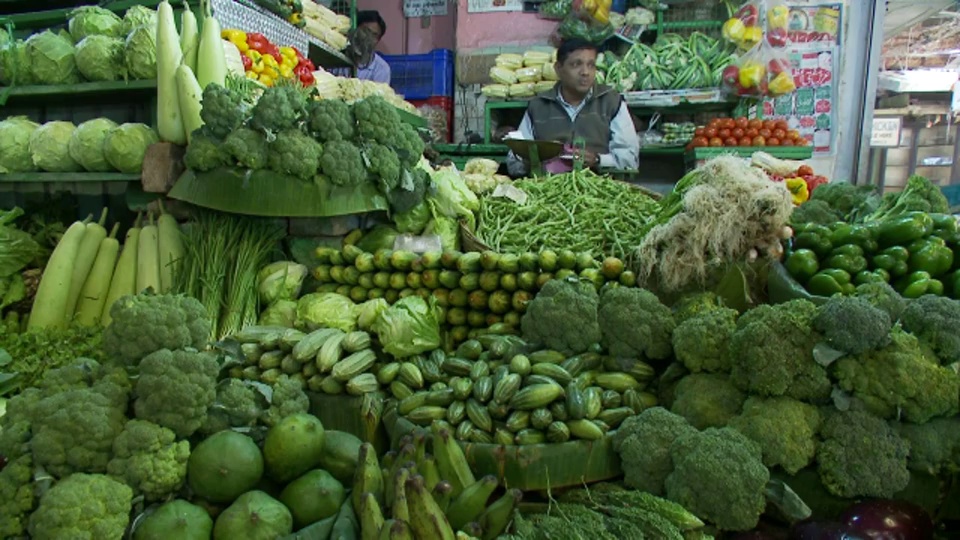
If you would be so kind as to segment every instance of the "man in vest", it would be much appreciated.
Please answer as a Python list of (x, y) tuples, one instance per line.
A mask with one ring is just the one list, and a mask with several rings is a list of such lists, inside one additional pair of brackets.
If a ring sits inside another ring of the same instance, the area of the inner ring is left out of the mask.
[[(578, 139), (583, 139), (585, 146), (580, 157), (589, 168), (637, 169), (639, 157), (639, 139), (628, 109), (621, 95), (610, 87), (596, 83), (596, 64), (598, 48), (585, 40), (571, 39), (563, 42), (558, 49), (555, 67), (559, 80), (553, 89), (538, 95), (532, 99), (519, 128), (521, 138), (531, 140), (555, 141), (571, 145)], [(527, 174), (530, 165), (511, 152), (508, 157), (507, 165), (511, 175), (517, 177)]]

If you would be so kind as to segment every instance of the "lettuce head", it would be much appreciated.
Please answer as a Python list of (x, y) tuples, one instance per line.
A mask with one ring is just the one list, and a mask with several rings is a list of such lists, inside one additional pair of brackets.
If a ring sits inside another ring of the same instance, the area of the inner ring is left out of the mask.
[(153, 79), (157, 77), (156, 25), (144, 25), (137, 27), (127, 36), (124, 47), (124, 65), (130, 77), (136, 79)]
[(122, 21), (122, 35), (128, 35), (136, 28), (140, 26), (146, 26), (151, 28), (155, 28), (157, 23), (157, 12), (154, 10), (141, 5), (135, 5), (126, 11)]
[(32, 83), (32, 74), (29, 68), (29, 61), (26, 44), (23, 40), (14, 40), (0, 46), (0, 83), (6, 86), (23, 85), (27, 85)]
[(80, 78), (77, 68), (74, 45), (66, 38), (48, 30), (33, 35), (25, 41), (28, 65), (32, 74), (33, 82), (50, 85), (58, 85), (79, 82)]

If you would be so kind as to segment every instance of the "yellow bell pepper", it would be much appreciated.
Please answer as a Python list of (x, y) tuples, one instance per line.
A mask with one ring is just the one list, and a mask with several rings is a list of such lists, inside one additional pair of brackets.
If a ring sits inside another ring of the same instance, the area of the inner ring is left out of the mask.
[(741, 48), (745, 50), (751, 49), (763, 39), (763, 30), (758, 26), (745, 27), (745, 28), (741, 37), (738, 43)]
[(281, 66), (279, 70), (279, 74), (281, 78), (288, 79), (293, 79), (293, 73), (292, 68), (285, 66)]
[(275, 58), (272, 55), (268, 54), (266, 55), (262, 55), (262, 59), (265, 65), (273, 67), (277, 67), (279, 65)]
[(792, 76), (786, 72), (781, 72), (770, 81), (768, 90), (771, 95), (776, 96), (780, 96), (788, 94), (796, 90), (796, 85)]
[(234, 44), (241, 53), (242, 54), (246, 53), (249, 49), (249, 46), (245, 40), (243, 41), (231, 41), (233, 40), (229, 41)]
[(767, 15), (768, 27), (771, 29), (786, 29), (789, 22), (789, 8), (783, 5), (777, 5), (770, 9)]
[(722, 28), (722, 34), (724, 38), (730, 41), (738, 43), (743, 37), (746, 28), (742, 21), (738, 18), (729, 18), (724, 24)]
[(263, 73), (258, 78), (259, 82), (263, 84), (268, 87), (273, 87), (275, 79), (270, 75)]
[(794, 205), (799, 205), (805, 202), (809, 199), (809, 190), (806, 181), (802, 178), (797, 177), (795, 178), (791, 178), (785, 179), (786, 186), (792, 197), (792, 201)]
[(249, 58), (255, 62), (261, 60), (262, 56), (260, 52), (252, 49), (248, 49), (244, 54)]
[(763, 65), (757, 62), (747, 61), (740, 67), (739, 74), (739, 83), (742, 88), (753, 88), (759, 86), (761, 82), (766, 75), (766, 70)]
[(597, 0), (583, 0), (582, 5), (582, 10), (592, 14), (597, 10)]
[(278, 48), (282, 57), (287, 58), (291, 58), (296, 59), (296, 51), (291, 47), (286, 46)]
[(246, 71), (245, 74), (246, 78), (254, 80), (257, 80), (259, 76), (257, 72), (256, 72), (251, 69), (250, 71)]
[(225, 29), (221, 31), (221, 38), (226, 39), (230, 41), (235, 42), (239, 41), (246, 42), (247, 38), (246, 33), (240, 30), (236, 29)]
[(605, 25), (609, 23), (609, 10), (601, 7), (594, 12), (592, 16), (594, 20), (600, 23)]

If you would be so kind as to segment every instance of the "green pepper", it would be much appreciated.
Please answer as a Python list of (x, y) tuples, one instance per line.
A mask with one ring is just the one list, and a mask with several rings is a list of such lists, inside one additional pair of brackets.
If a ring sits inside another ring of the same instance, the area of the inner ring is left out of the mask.
[(952, 298), (956, 299), (960, 298), (960, 269), (950, 274), (948, 280), (947, 284), (949, 287), (950, 293)]
[(884, 221), (878, 229), (878, 241), (882, 246), (903, 245), (928, 235), (933, 229), (933, 220), (928, 214), (920, 212), (911, 212), (900, 217)]
[(841, 291), (843, 295), (852, 296), (856, 294), (856, 285), (852, 283), (847, 283), (849, 284), (842, 285), (842, 291)]
[(859, 285), (868, 283), (885, 282), (889, 281), (889, 274), (884, 275), (877, 272), (886, 272), (882, 270), (869, 271), (865, 270), (856, 274), (853, 280), (854, 284)]
[(929, 288), (932, 277), (927, 271), (914, 271), (896, 281), (894, 288), (903, 296), (907, 298), (916, 298), (925, 294)]
[(939, 296), (943, 296), (945, 287), (941, 280), (935, 279), (930, 279), (928, 287), (927, 294), (931, 294)]
[(893, 246), (888, 248), (887, 248), (880, 252), (881, 255), (887, 255), (893, 257), (895, 260), (905, 262), (909, 259), (909, 250), (902, 246)]
[(830, 256), (824, 261), (823, 266), (829, 268), (841, 269), (852, 275), (867, 269), (867, 262), (865, 258), (861, 256), (847, 255), (839, 254)]
[(850, 244), (862, 246), (873, 239), (871, 231), (867, 228), (860, 225), (845, 224), (838, 227), (832, 231), (830, 237), (831, 243), (835, 246)]
[(909, 263), (911, 271), (923, 271), (927, 272), (934, 277), (942, 275), (949, 271), (953, 263), (954, 256), (952, 250), (945, 246), (935, 241), (931, 241), (911, 252)]
[(871, 239), (863, 243), (861, 247), (865, 253), (873, 253), (877, 251), (879, 246), (878, 242), (872, 238)]
[(908, 263), (904, 261), (897, 261), (893, 268), (886, 270), (893, 276), (899, 277), (906, 275), (910, 271)]
[(823, 270), (819, 273), (827, 275), (831, 277), (837, 281), (841, 286), (851, 283), (851, 275), (846, 271), (842, 269), (834, 268), (828, 268)]
[(790, 254), (786, 260), (785, 265), (790, 275), (803, 284), (810, 279), (819, 269), (819, 263), (816, 255), (812, 250), (806, 249), (798, 249)]
[(872, 257), (871, 262), (872, 266), (876, 269), (881, 269), (889, 271), (896, 265), (898, 261), (889, 255), (883, 254), (879, 254)]
[(849, 256), (860, 257), (864, 255), (864, 251), (860, 246), (852, 244), (847, 244), (843, 245), (833, 244), (838, 247), (836, 247), (831, 251), (830, 255), (845, 255)]
[(890, 272), (884, 269), (878, 269), (873, 269), (873, 273), (877, 275), (883, 282), (889, 283), (891, 279), (891, 275)]
[(811, 278), (807, 284), (807, 290), (813, 295), (829, 297), (843, 293), (843, 286), (832, 276), (824, 272), (819, 272)]
[(942, 237), (946, 235), (954, 234), (960, 232), (960, 228), (955, 217), (949, 214), (931, 213), (930, 216), (934, 224), (934, 233)]
[(824, 257), (828, 255), (832, 248), (832, 243), (830, 242), (828, 234), (820, 234), (816, 232), (808, 231), (795, 236), (793, 244), (795, 249), (807, 249), (812, 251), (819, 257)]

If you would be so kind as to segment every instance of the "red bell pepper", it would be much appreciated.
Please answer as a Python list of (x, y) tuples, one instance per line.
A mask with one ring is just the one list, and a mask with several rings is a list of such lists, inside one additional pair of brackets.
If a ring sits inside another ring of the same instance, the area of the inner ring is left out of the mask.
[(314, 64), (311, 60), (305, 58), (298, 62), (298, 67), (303, 66), (307, 67), (307, 69), (311, 72), (316, 71), (316, 68)]
[(312, 72), (308, 71), (299, 75), (299, 79), (304, 86), (312, 86), (315, 82), (315, 78)]
[(252, 63), (253, 63), (252, 59), (248, 56), (244, 54), (240, 56), (242, 57), (241, 58), (243, 65), (245, 71), (249, 71), (252, 67)]
[(752, 4), (747, 4), (740, 9), (735, 16), (737, 18), (741, 20), (745, 26), (749, 27), (757, 24), (759, 17), (758, 7)]
[(785, 47), (788, 43), (789, 39), (786, 30), (781, 28), (776, 28), (768, 31), (767, 36), (768, 43), (775, 48)]
[(819, 186), (828, 183), (828, 181), (826, 177), (818, 175), (813, 176), (807, 176), (803, 177), (807, 184), (809, 193), (812, 194), (815, 189)]

